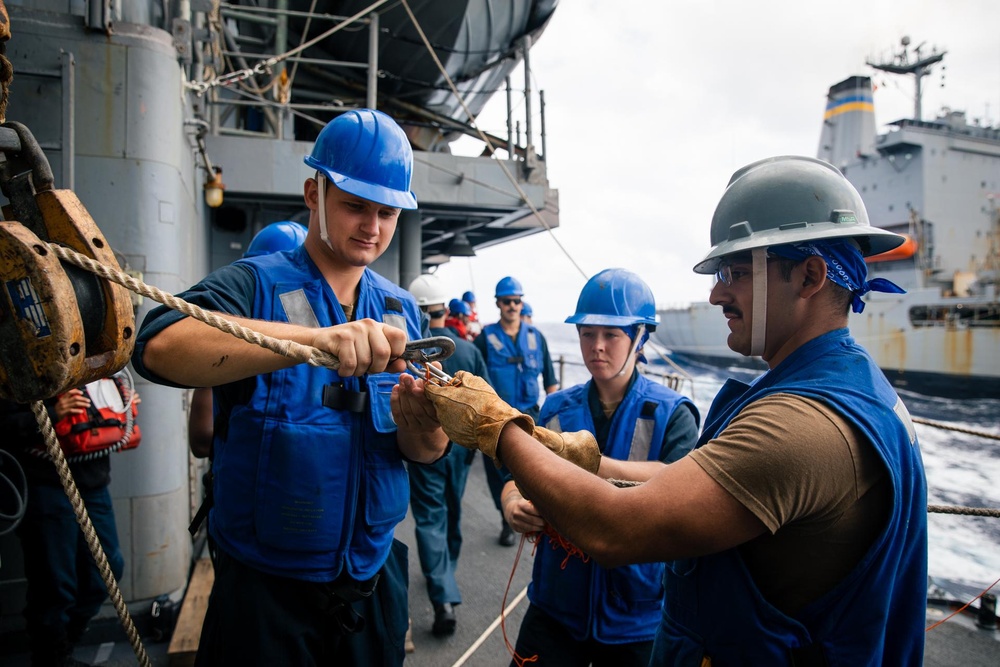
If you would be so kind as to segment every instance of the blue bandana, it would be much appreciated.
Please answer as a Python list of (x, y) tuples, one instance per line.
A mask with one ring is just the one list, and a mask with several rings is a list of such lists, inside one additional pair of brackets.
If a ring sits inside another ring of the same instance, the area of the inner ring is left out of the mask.
[(769, 254), (800, 262), (810, 256), (818, 256), (824, 259), (827, 265), (827, 279), (853, 293), (852, 310), (856, 313), (862, 313), (866, 304), (860, 298), (870, 291), (903, 294), (905, 290), (889, 280), (882, 278), (875, 278), (870, 281), (866, 280), (868, 268), (860, 251), (849, 241), (822, 241), (814, 243), (805, 242), (768, 247)]

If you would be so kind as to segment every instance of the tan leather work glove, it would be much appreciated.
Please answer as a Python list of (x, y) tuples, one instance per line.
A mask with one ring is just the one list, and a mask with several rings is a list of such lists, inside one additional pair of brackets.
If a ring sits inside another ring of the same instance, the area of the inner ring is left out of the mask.
[(600, 466), (601, 454), (594, 435), (588, 431), (568, 432), (557, 432), (535, 425), (532, 436), (560, 457), (584, 469), (591, 473), (596, 474)]
[(442, 387), (429, 382), (425, 384), (424, 392), (435, 408), (438, 420), (450, 440), (464, 447), (479, 450), (497, 462), (496, 452), (498, 440), (505, 425), (512, 421), (525, 432), (531, 433), (535, 423), (531, 418), (505, 403), (485, 380), (465, 371), (460, 371), (453, 376), (459, 383)]

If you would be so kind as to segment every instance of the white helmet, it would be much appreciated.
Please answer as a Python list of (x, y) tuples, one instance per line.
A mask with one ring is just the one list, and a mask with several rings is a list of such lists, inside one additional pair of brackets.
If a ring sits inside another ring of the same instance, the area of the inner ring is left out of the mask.
[(417, 302), (418, 306), (430, 306), (439, 304), (444, 305), (449, 300), (441, 280), (436, 276), (429, 274), (424, 274), (419, 276), (410, 283), (408, 291), (414, 296)]

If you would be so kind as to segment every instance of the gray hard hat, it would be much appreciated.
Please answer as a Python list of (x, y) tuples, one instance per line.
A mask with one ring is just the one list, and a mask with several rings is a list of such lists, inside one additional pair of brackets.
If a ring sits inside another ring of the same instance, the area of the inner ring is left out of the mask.
[(744, 167), (734, 173), (715, 211), (711, 226), (712, 249), (705, 258), (694, 267), (695, 272), (705, 274), (717, 272), (722, 257), (748, 252), (753, 249), (776, 245), (820, 240), (855, 239), (865, 257), (893, 249), (905, 241), (902, 236), (870, 225), (866, 208), (858, 192), (836, 167), (824, 161), (804, 156), (779, 156), (758, 161)]

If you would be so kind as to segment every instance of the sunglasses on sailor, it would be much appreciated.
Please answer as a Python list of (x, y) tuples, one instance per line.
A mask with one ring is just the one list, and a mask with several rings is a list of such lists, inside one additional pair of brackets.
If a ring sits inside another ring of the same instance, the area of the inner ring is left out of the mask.
[(521, 298), (502, 298), (497, 300), (504, 306), (517, 305), (521, 304)]

